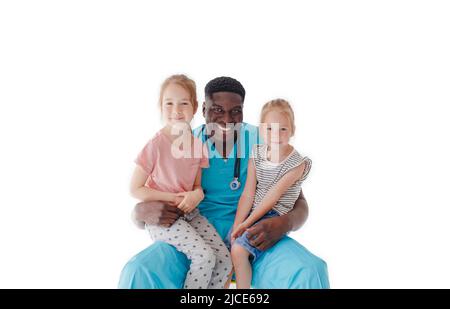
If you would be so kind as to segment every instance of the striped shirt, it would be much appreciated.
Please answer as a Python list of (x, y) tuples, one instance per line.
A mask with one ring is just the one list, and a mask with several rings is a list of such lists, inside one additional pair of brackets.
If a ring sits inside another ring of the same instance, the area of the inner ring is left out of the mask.
[(293, 207), (301, 192), (301, 184), (306, 178), (310, 170), (312, 161), (307, 157), (302, 157), (294, 148), (292, 151), (282, 162), (276, 163), (272, 162), (267, 159), (267, 145), (254, 145), (252, 151), (253, 160), (256, 171), (256, 178), (257, 182), (255, 196), (252, 210), (256, 208), (262, 201), (269, 190), (289, 171), (305, 162), (305, 169), (301, 178), (297, 181), (282, 194), (279, 200), (273, 208), (278, 213), (281, 215), (288, 213)]

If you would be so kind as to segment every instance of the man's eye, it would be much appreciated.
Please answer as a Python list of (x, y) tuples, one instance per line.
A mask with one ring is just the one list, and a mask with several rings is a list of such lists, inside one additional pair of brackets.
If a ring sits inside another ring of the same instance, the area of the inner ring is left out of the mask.
[(282, 131), (286, 131), (288, 129), (284, 128), (281, 128)]
[(241, 113), (241, 110), (233, 110), (232, 113), (233, 115), (237, 115)]
[(189, 105), (189, 103), (187, 102), (182, 102), (182, 105)]
[(214, 108), (213, 111), (217, 113), (222, 113), (223, 111), (223, 109), (219, 108)]
[(173, 103), (171, 102), (166, 102), (165, 105), (173, 105)]

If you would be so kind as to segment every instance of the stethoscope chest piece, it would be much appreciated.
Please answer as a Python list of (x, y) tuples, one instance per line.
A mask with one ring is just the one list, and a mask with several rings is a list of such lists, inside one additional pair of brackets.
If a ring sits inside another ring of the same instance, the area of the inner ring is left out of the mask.
[(230, 183), (230, 189), (234, 191), (235, 190), (239, 189), (240, 187), (240, 181), (239, 183), (238, 178), (235, 177)]

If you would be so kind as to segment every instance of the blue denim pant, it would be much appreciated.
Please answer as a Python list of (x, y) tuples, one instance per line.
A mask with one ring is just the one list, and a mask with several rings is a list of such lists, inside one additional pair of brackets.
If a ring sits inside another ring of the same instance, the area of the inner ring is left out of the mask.
[[(248, 232), (244, 232), (240, 237), (236, 238), (236, 239), (233, 245), (238, 244), (245, 248), (250, 254), (251, 255), (250, 257), (252, 262), (256, 261), (258, 258), (263, 252), (250, 244), (248, 237)], [(279, 215), (276, 211), (272, 210), (268, 212), (261, 218), (252, 225), (253, 226), (263, 220), (274, 217)], [(231, 236), (232, 228), (231, 228), (228, 233), (226, 239), (224, 241), (230, 251), (231, 249)]]

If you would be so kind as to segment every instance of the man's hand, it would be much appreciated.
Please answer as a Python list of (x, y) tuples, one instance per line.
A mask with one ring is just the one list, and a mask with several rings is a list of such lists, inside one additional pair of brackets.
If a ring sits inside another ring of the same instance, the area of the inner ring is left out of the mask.
[(250, 244), (260, 250), (265, 251), (271, 247), (282, 238), (285, 234), (289, 232), (289, 225), (287, 221), (289, 219), (285, 216), (278, 216), (262, 220), (247, 230), (248, 234), (247, 235)]
[(170, 227), (178, 218), (184, 214), (181, 210), (174, 206), (173, 206), (159, 202), (155, 202), (141, 202), (136, 205), (133, 213), (134, 221), (138, 226), (142, 228), (142, 222), (143, 222), (149, 225), (155, 225), (165, 227)]
[(271, 247), (286, 234), (291, 231), (298, 230), (305, 222), (308, 216), (308, 206), (302, 190), (292, 210), (284, 215), (265, 219), (248, 229), (248, 237), (250, 244), (263, 251), (268, 249)]

